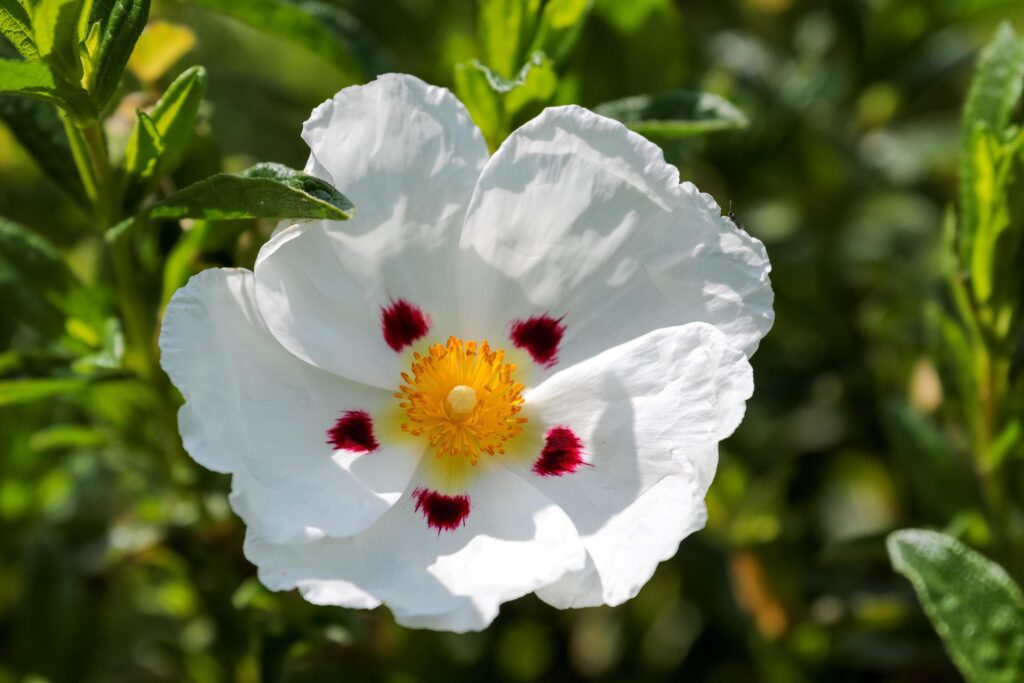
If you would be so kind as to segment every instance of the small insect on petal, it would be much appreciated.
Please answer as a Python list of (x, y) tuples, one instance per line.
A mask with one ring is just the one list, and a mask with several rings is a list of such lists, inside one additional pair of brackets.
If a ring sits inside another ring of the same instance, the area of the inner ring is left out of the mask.
[(393, 301), (388, 307), (382, 307), (381, 322), (382, 331), (385, 341), (390, 348), (397, 352), (426, 335), (430, 327), (430, 319), (416, 306), (403, 299)]
[(544, 367), (551, 367), (557, 363), (559, 346), (565, 331), (565, 326), (561, 324), (561, 318), (556, 319), (546, 315), (542, 315), (512, 322), (510, 330), (510, 336), (513, 343), (516, 347), (526, 350), (537, 363)]
[(449, 496), (438, 492), (422, 488), (416, 488), (412, 494), (416, 501), (415, 509), (423, 513), (430, 528), (437, 529), (439, 534), (442, 530), (452, 531), (463, 525), (470, 512), (470, 498), (466, 495)]
[(372, 452), (379, 448), (379, 444), (374, 435), (372, 419), (368, 413), (361, 411), (346, 411), (328, 431), (328, 444), (333, 446), (334, 450), (345, 450), (360, 453)]
[(567, 427), (559, 426), (548, 431), (544, 448), (532, 467), (532, 471), (539, 476), (560, 476), (575, 472), (581, 465), (586, 464), (583, 459), (583, 444), (573, 431)]

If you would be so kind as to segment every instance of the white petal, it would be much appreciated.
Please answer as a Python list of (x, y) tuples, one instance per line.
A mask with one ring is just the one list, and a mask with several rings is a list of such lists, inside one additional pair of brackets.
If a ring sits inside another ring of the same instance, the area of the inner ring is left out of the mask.
[(658, 147), (614, 121), (577, 107), (551, 108), (512, 134), (494, 155), (481, 176), (468, 213), (461, 242), (460, 283), (460, 325), (471, 334), (507, 339), (510, 320), (545, 314), (562, 319), (566, 328), (557, 367), (564, 367), (655, 329), (699, 321), (713, 324), (729, 336), (731, 344), (751, 355), (773, 321), (768, 259), (762, 244), (735, 226), (708, 195), (702, 194), (690, 183), (679, 184), (678, 170), (666, 163)]
[(574, 527), (564, 513), (527, 483), (485, 459), (478, 465), (467, 490), (472, 505), (464, 526), (452, 531), (431, 530), (407, 495), (369, 530), (348, 539), (326, 539), (303, 544), (273, 545), (250, 532), (246, 541), (245, 554), (259, 569), (260, 580), (273, 591), (298, 587), (306, 599), (319, 604), (368, 607), (380, 602), (389, 606), (399, 623), (415, 627), (464, 632), (483, 629), (496, 617), (501, 603), (529, 593), (583, 567), (585, 554)]
[(313, 151), (307, 169), (332, 183), (356, 205), (356, 217), (346, 222), (315, 222), (278, 231), (262, 249), (255, 265), (258, 304), (272, 332), (284, 346), (304, 360), (346, 377), (388, 389), (394, 388), (405, 359), (386, 345), (381, 330), (381, 309), (393, 299), (406, 299), (429, 316), (442, 339), (453, 331), (457, 305), (453, 302), (455, 258), (458, 237), (472, 190), (487, 158), (486, 145), (462, 104), (447, 90), (429, 86), (410, 76), (386, 75), (365, 86), (349, 87), (316, 109), (304, 126), (303, 136)]
[(210, 269), (192, 278), (172, 299), (165, 313), (160, 341), (162, 366), (187, 400), (180, 413), (179, 426), (186, 450), (197, 462), (214, 470), (236, 473), (236, 489), (249, 484), (260, 503), (238, 512), (266, 538), (282, 541), (325, 534), (340, 536), (357, 533), (375, 521), (400, 497), (417, 465), (420, 452), (385, 442), (372, 453), (331, 452), (326, 433), (347, 410), (366, 410), (371, 416), (381, 414), (394, 400), (385, 392), (344, 380), (301, 361), (281, 347), (267, 330), (254, 304), (252, 273), (242, 270)]
[[(658, 563), (672, 556), (683, 538), (704, 525), (706, 515), (703, 500), (717, 467), (717, 442), (736, 427), (753, 388), (751, 368), (744, 354), (728, 345), (726, 336), (709, 324), (696, 323), (657, 330), (553, 375), (526, 396), (527, 414), (546, 428), (557, 426), (569, 427), (583, 443), (586, 465), (560, 476), (540, 476), (531, 471), (531, 461), (522, 462), (517, 471), (564, 510), (576, 526), (590, 556), (590, 568), (538, 592), (543, 599), (561, 607), (620, 603), (634, 596), (653, 573)], [(533, 450), (538, 456), (543, 446), (537, 442)]]

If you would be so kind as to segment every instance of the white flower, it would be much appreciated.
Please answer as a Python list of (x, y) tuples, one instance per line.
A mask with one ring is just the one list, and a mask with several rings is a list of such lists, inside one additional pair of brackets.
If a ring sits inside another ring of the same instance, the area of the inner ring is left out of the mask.
[(261, 250), (253, 272), (234, 269), (205, 270), (175, 295), (166, 313), (160, 342), (163, 366), (187, 400), (179, 415), (185, 449), (204, 467), (232, 474), (232, 506), (249, 526), (244, 551), (272, 590), (298, 589), (310, 602), (361, 608), (386, 604), (405, 625), (460, 631), (483, 629), (496, 617), (500, 604), (533, 591), (558, 608), (620, 603), (633, 597), (684, 537), (705, 524), (704, 496), (716, 471), (718, 442), (738, 426), (754, 384), (747, 359), (772, 323), (769, 265), (763, 246), (724, 218), (713, 200), (679, 178), (657, 147), (616, 122), (577, 107), (552, 108), (512, 134), (492, 158), (463, 106), (448, 92), (407, 76), (387, 75), (366, 86), (348, 88), (315, 110), (302, 132), (313, 153), (306, 168), (352, 198), (358, 215), (346, 223), (309, 222), (280, 229)]

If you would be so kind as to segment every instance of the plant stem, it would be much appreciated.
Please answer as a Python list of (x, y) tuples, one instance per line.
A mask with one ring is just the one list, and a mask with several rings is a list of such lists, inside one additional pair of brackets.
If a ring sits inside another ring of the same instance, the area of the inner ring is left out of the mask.
[[(140, 283), (130, 239), (122, 239), (110, 245), (110, 253), (119, 308), (123, 317), (126, 340), (125, 364), (143, 379), (152, 380), (156, 375), (155, 359), (152, 350), (153, 332), (146, 306), (140, 294)], [(99, 123), (94, 123), (79, 130), (80, 140), (89, 162), (89, 170), (95, 190), (95, 219), (97, 230), (101, 233), (114, 224), (121, 216), (118, 193), (115, 176), (111, 167), (105, 139)]]
[(1005, 379), (1009, 372), (1009, 362), (1003, 358), (999, 347), (989, 336), (977, 342), (975, 367), (980, 397), (978, 423), (980, 428), (975, 436), (973, 445), (975, 464), (982, 501), (998, 554), (1008, 572), (1019, 578), (1020, 558), (1009, 524), (1010, 507), (1003, 480), (999, 475), (1000, 463), (994, 459), (993, 447), (998, 437), (1006, 385)]

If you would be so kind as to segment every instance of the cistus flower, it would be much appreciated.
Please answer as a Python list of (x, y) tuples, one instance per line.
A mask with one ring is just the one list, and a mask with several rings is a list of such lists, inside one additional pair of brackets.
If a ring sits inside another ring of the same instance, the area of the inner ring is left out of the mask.
[(340, 188), (357, 206), (353, 220), (282, 225), (260, 251), (253, 271), (215, 268), (198, 274), (174, 296), (165, 314), (160, 342), (163, 367), (187, 399), (178, 418), (185, 449), (200, 465), (232, 475), (231, 506), (248, 525), (244, 551), (268, 589), (297, 589), (312, 603), (370, 609), (385, 603), (402, 625), (459, 631), (484, 629), (504, 602), (532, 592), (558, 608), (619, 604), (634, 596), (684, 537), (705, 524), (704, 498), (717, 466), (717, 444), (739, 424), (754, 386), (748, 358), (773, 321), (769, 263), (762, 245), (733, 224), (709, 196), (682, 182), (656, 146), (612, 120), (575, 106), (550, 108), (511, 135), (492, 157), (464, 107), (449, 92), (404, 75), (387, 75), (365, 86), (347, 88), (312, 112), (301, 133), (312, 151), (306, 170)]

